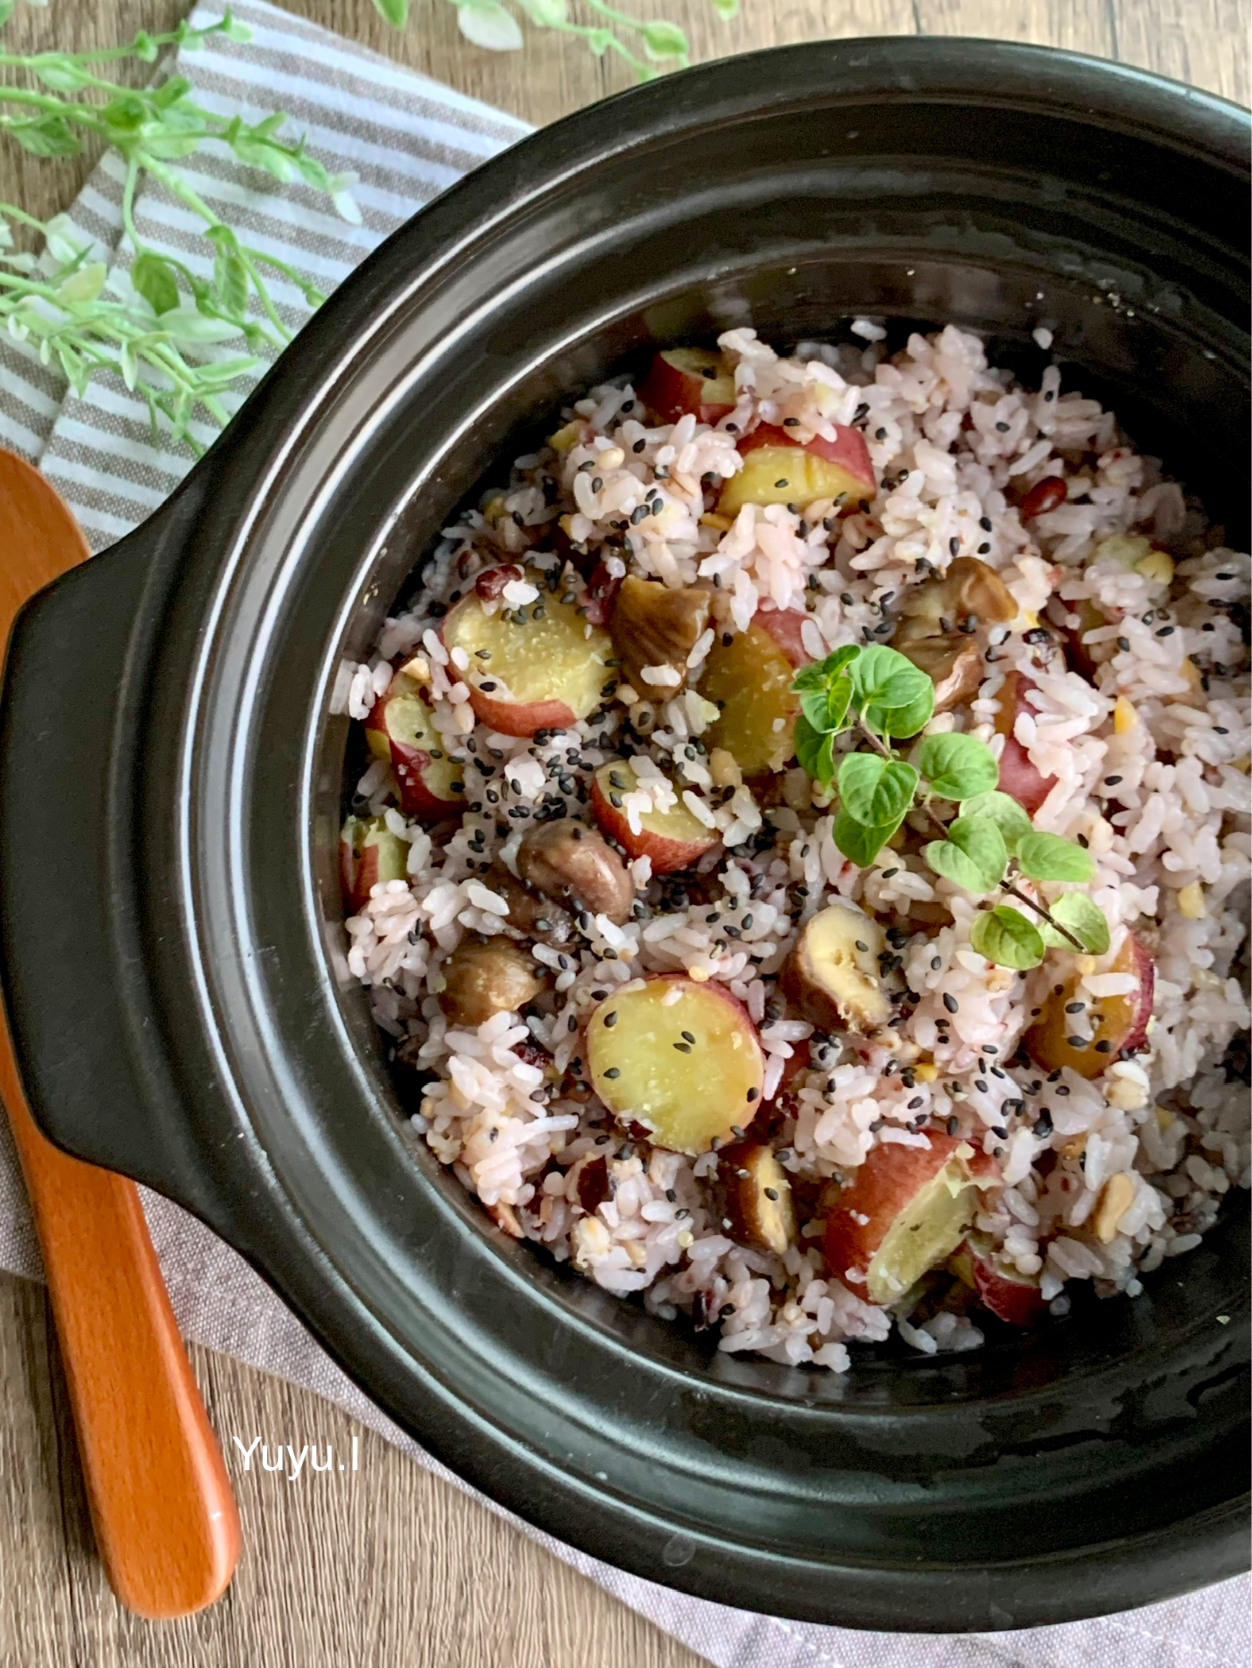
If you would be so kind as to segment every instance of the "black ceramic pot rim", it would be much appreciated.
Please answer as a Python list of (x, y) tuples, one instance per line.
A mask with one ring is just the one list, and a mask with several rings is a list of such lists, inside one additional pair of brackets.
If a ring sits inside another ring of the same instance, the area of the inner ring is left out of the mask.
[[(115, 907), (109, 920), (73, 926), (96, 936), (88, 963), (116, 973), (116, 987), (83, 993), (82, 1034), (126, 1041), (92, 1056), (97, 1123), (69, 1113), (82, 1094), (43, 1001), (49, 989), (23, 972), (36, 926), (15, 885), (20, 841), (0, 828), (5, 960), (15, 1030), (40, 1120), (72, 1149), (141, 1177), (188, 1204), (247, 1254), (356, 1380), (454, 1470), (536, 1524), (638, 1572), (707, 1596), (819, 1620), (922, 1629), (1021, 1626), (1140, 1603), (1241, 1568), (1245, 1547), (1238, 1503), (1053, 1554), (1005, 1555), (978, 1572), (952, 1562), (941, 1545), (925, 1561), (796, 1556), (753, 1525), (751, 1545), (699, 1530), (696, 1495), (742, 1473), (745, 1508), (782, 1513), (765, 1459), (754, 1472), (704, 1435), (706, 1476), (636, 1409), (646, 1471), (675, 1480), (669, 1501), (614, 1489), (615, 1433), (596, 1430), (604, 1409), (591, 1393), (568, 1419), (568, 1454), (543, 1443), (522, 1402), (546, 1387), (538, 1371), (459, 1402), (467, 1354), (489, 1320), (457, 1305), (456, 1264), (441, 1268), (403, 1340), (362, 1297), (356, 1267), (382, 1238), (363, 1195), (360, 1220), (343, 1220), (287, 1183), (295, 1148), (315, 1149), (322, 1137), (315, 1119), (275, 1116), (300, 1100), (287, 1047), (266, 1025), (265, 983), (284, 947), (258, 930), (243, 886), (251, 769), (238, 742), (270, 640), (281, 631), (320, 491), (327, 496), (384, 416), (353, 404), (352, 366), (387, 336), (412, 298), (464, 263), (490, 261), (494, 233), (525, 205), (592, 172), (612, 154), (648, 151), (714, 112), (724, 128), (811, 94), (907, 100), (919, 92), (986, 108), (1099, 108), (1098, 122), (1168, 134), (1168, 143), (1229, 162), (1239, 114), (1217, 100), (1092, 60), (999, 43), (890, 40), (783, 49), (704, 68), (628, 94), (544, 131), (455, 188), (379, 251), (328, 303), (171, 504), (110, 557), (112, 593), (106, 600), (89, 567), (35, 607), (13, 647), (1, 805), (19, 803), (16, 730), (35, 713), (28, 685), (38, 669), (41, 630), (115, 631), (127, 649), (118, 670), (119, 708), (142, 728), (118, 721), (98, 764), (87, 759), (80, 801), (65, 804), (80, 854), (93, 849), (88, 788), (109, 808), (109, 841), (98, 882)], [(561, 1367), (577, 1383), (580, 1354), (629, 1360), (627, 1346), (587, 1313), (575, 1317), (525, 1263), (492, 1251), (494, 1292), (533, 1315), (559, 1315)], [(325, 852), (310, 830), (318, 793), (318, 736), (302, 738), (294, 811), (306, 933), (318, 938)], [(729, 1380), (687, 1390), (723, 1423), (759, 1443), (753, 1419), (769, 1393)], [(816, 1426), (849, 1436), (854, 1422), (816, 1397), (778, 1409), (777, 1424), (800, 1444)], [(970, 1440), (963, 1408), (922, 1408), (910, 1428), (941, 1447)], [(179, 801), (170, 830), (145, 825), (145, 807), (167, 807), (144, 765), (157, 758), (173, 766)], [(1092, 1363), (1084, 1384), (1092, 1401), (1122, 1396), (1127, 1366)], [(469, 1219), (467, 1202), (431, 1193), (432, 1236)], [(1014, 1395), (1012, 1415), (1044, 1422), (1060, 1415), (1045, 1392)], [(673, 1395), (684, 1375), (656, 1359), (640, 1364), (638, 1382)], [(53, 976), (78, 949), (58, 919), (45, 965)], [(178, 1109), (219, 1098), (217, 1121), (193, 1128)], [(328, 687), (346, 615), (330, 633), (317, 701)], [(880, 1444), (896, 1440), (891, 1418), (858, 1411), (858, 1432), (878, 1423)], [(1010, 1415), (988, 1402), (976, 1417), (985, 1436)], [(364, 1062), (357, 1064), (362, 1101), (376, 1095)], [(1224, 1364), (1238, 1348), (1237, 1327), (1222, 1338)], [(1207, 1362), (1212, 1348), (1198, 1333), (1187, 1347)], [(246, 615), (255, 623), (233, 640), (228, 626)], [(172, 668), (165, 644), (178, 644), (187, 658)], [(204, 849), (205, 829), (221, 833), (221, 849)], [(345, 591), (345, 609), (357, 608), (360, 586)], [(248, 964), (225, 977), (241, 945)]]

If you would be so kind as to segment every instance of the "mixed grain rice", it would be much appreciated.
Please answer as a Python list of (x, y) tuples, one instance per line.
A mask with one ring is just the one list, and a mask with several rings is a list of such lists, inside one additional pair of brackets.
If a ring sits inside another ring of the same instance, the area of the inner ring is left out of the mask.
[[(424, 651), (430, 664), (436, 728), (467, 766), (466, 816), (450, 837), (406, 820), (396, 808), (387, 765), (374, 761), (356, 785), (355, 809), (381, 816), (409, 844), (408, 881), (385, 882), (347, 925), (350, 971), (369, 987), (377, 1022), (432, 1079), (414, 1126), (497, 1218), (616, 1294), (640, 1293), (651, 1311), (719, 1328), (720, 1349), (846, 1370), (849, 1342), (899, 1335), (922, 1352), (976, 1347), (983, 1335), (970, 1316), (943, 1311), (916, 1325), (871, 1305), (826, 1267), (815, 1221), (782, 1260), (733, 1241), (715, 1204), (716, 1153), (691, 1158), (628, 1140), (596, 1102), (551, 1093), (523, 1047), (533, 1037), (565, 1068), (578, 1051), (581, 1023), (606, 992), (648, 970), (724, 981), (760, 1025), (770, 1099), (794, 1050), (808, 1062), (788, 1088), (772, 1138), (797, 1186), (849, 1175), (877, 1143), (919, 1143), (951, 1117), (1001, 1163), (1006, 1184), (985, 1197), (977, 1224), (1061, 1314), (1071, 1281), (1091, 1281), (1102, 1295), (1141, 1292), (1140, 1277), (1199, 1242), (1230, 1188), (1249, 1185), (1248, 1092), (1221, 1064), (1249, 1012), (1232, 969), (1244, 938), (1249, 857), (1246, 653), (1239, 624), (1250, 568), (1155, 460), (1137, 454), (1110, 414), (1047, 368), (1033, 392), (989, 365), (980, 340), (951, 326), (889, 357), (877, 341), (779, 357), (747, 329), (720, 339), (736, 371), (737, 407), (714, 427), (690, 417), (651, 428), (628, 383), (599, 386), (562, 415), (586, 435), (569, 449), (519, 457), (506, 484), (446, 532), (414, 608), (387, 621), (371, 663), (344, 668), (340, 707), (359, 720), (386, 689), (396, 658)], [(713, 580), (716, 629), (744, 630), (762, 601), (808, 611), (804, 644), (815, 658), (846, 642), (886, 641), (904, 588), (974, 553), (1000, 573), (1022, 614), (988, 649), (985, 680), (970, 710), (935, 717), (932, 730), (962, 724), (996, 747), (995, 702), (1005, 674), (1030, 666), (1037, 713), (1020, 712), (1014, 734), (1053, 786), (1035, 826), (1087, 842), (1098, 869), (1091, 891), (1113, 927), (1110, 954), (1083, 964), (1090, 997), (1118, 988), (1108, 969), (1130, 927), (1156, 956), (1156, 1009), (1147, 1053), (1117, 1061), (1096, 1081), (1008, 1064), (1056, 969), (1020, 974), (989, 965), (967, 942), (976, 903), (912, 857), (886, 849), (862, 871), (835, 850), (823, 797), (799, 770), (786, 774), (783, 803), (764, 810), (746, 787), (717, 792), (700, 737), (716, 714), (694, 690), (654, 701), (650, 733), (624, 740), (615, 702), (571, 730), (518, 740), (475, 725), (466, 684), (438, 638), (439, 619), (481, 568), (519, 557), (551, 574), (558, 522), (567, 540), (611, 564), (678, 585)], [(552, 989), (526, 1020), (502, 1012), (473, 1031), (449, 1029), (436, 1000), (441, 963), (465, 932), (505, 932), (504, 902), (477, 879), (497, 854), (509, 864), (531, 815), (544, 804), (584, 816), (591, 771), (624, 755), (638, 774), (637, 809), (663, 803), (668, 773), (694, 816), (720, 831), (722, 846), (698, 865), (717, 902), (688, 900), (680, 877), (652, 879), (646, 857), (633, 863), (643, 919), (586, 919), (575, 950), (536, 950), (552, 970)], [(891, 1046), (849, 1045), (787, 1015), (774, 983), (798, 926), (833, 898), (849, 898), (908, 932), (902, 973), (918, 999)], [(735, 433), (792, 418), (802, 434), (853, 423), (863, 430), (881, 487), (871, 505), (834, 521), (830, 505), (743, 509), (727, 532), (700, 520), (739, 461)], [(1093, 684), (1024, 638), (1032, 624), (1074, 630), (1085, 598), (1111, 619), (1088, 639), (1115, 645)], [(1171, 587), (1091, 553), (1100, 539), (1134, 530), (1168, 546), (1177, 567)], [(1054, 473), (1067, 479), (1067, 501), (1024, 526), (1015, 507), (1023, 489)], [(580, 1168), (605, 1156), (613, 1191), (591, 1214), (577, 1202)], [(1107, 1243), (1091, 1227), (1112, 1177), (1123, 1209)]]

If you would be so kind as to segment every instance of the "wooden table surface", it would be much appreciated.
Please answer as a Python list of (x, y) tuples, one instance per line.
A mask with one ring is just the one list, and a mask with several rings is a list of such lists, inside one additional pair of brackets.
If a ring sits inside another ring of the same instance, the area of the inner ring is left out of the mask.
[[(118, 1608), (95, 1560), (61, 1377), (42, 1287), (0, 1275), (0, 1668), (132, 1668), (360, 1665), (364, 1668), (693, 1668), (702, 1660), (337, 1409), (314, 1396), (211, 1352), (193, 1348), (192, 1360), (235, 1479), (244, 1526), (245, 1553), (226, 1599), (189, 1623), (142, 1623)], [(740, 18), (721, 24), (706, 0), (619, 0), (624, 10), (674, 19), (687, 27), (696, 59), (822, 36), (929, 33), (995, 36), (1053, 44), (1138, 64), (1248, 103), (1248, 0), (744, 0)], [(629, 72), (609, 58), (594, 60), (580, 41), (529, 30), (523, 52), (491, 55), (465, 43), (447, 0), (415, 0), (407, 33), (389, 31), (368, 0), (284, 0), (298, 12), (539, 125), (627, 84)], [(190, 0), (53, 0), (46, 10), (21, 7), (4, 34), (5, 48), (109, 46), (141, 29), (169, 28)], [(288, 1484), (281, 1476), (242, 1472), (232, 1438), (325, 1443), (346, 1452), (354, 1432), (360, 1439), (360, 1471)], [(69, 201), (86, 167), (82, 161), (38, 162), (0, 145), (0, 196), (45, 216)]]

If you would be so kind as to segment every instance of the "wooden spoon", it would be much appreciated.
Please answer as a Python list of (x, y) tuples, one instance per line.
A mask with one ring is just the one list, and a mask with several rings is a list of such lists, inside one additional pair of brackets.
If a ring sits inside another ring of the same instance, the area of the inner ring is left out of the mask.
[[(110, 1584), (123, 1604), (146, 1618), (169, 1618), (191, 1614), (218, 1598), (231, 1579), (241, 1545), (239, 1518), (225, 1467), (188, 1362), (133, 1182), (65, 1156), (39, 1133), (26, 1105), (6, 1025), (0, 1020), (0, 1083), (33, 1209), (67, 1382), (96, 1541)], [(42, 476), (20, 458), (0, 449), (0, 630), (6, 643), (16, 612), (29, 596), (90, 553), (68, 508)]]

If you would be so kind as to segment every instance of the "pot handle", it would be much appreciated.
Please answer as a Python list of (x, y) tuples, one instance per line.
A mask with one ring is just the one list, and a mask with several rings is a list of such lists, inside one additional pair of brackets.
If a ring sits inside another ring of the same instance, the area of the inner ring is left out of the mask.
[(202, 1215), (208, 1214), (190, 1133), (169, 1096), (151, 1092), (140, 1052), (132, 1046), (125, 991), (107, 970), (117, 965), (111, 930), (110, 842), (106, 836), (111, 778), (119, 742), (116, 726), (118, 692), (140, 675), (145, 646), (136, 622), (160, 617), (166, 589), (217, 471), (206, 457), (158, 512), (114, 547), (64, 574), (27, 601), (13, 625), (0, 693), (0, 970), (12, 1037), (31, 1109), (42, 1131), (58, 1146), (80, 1158), (150, 1183)]

